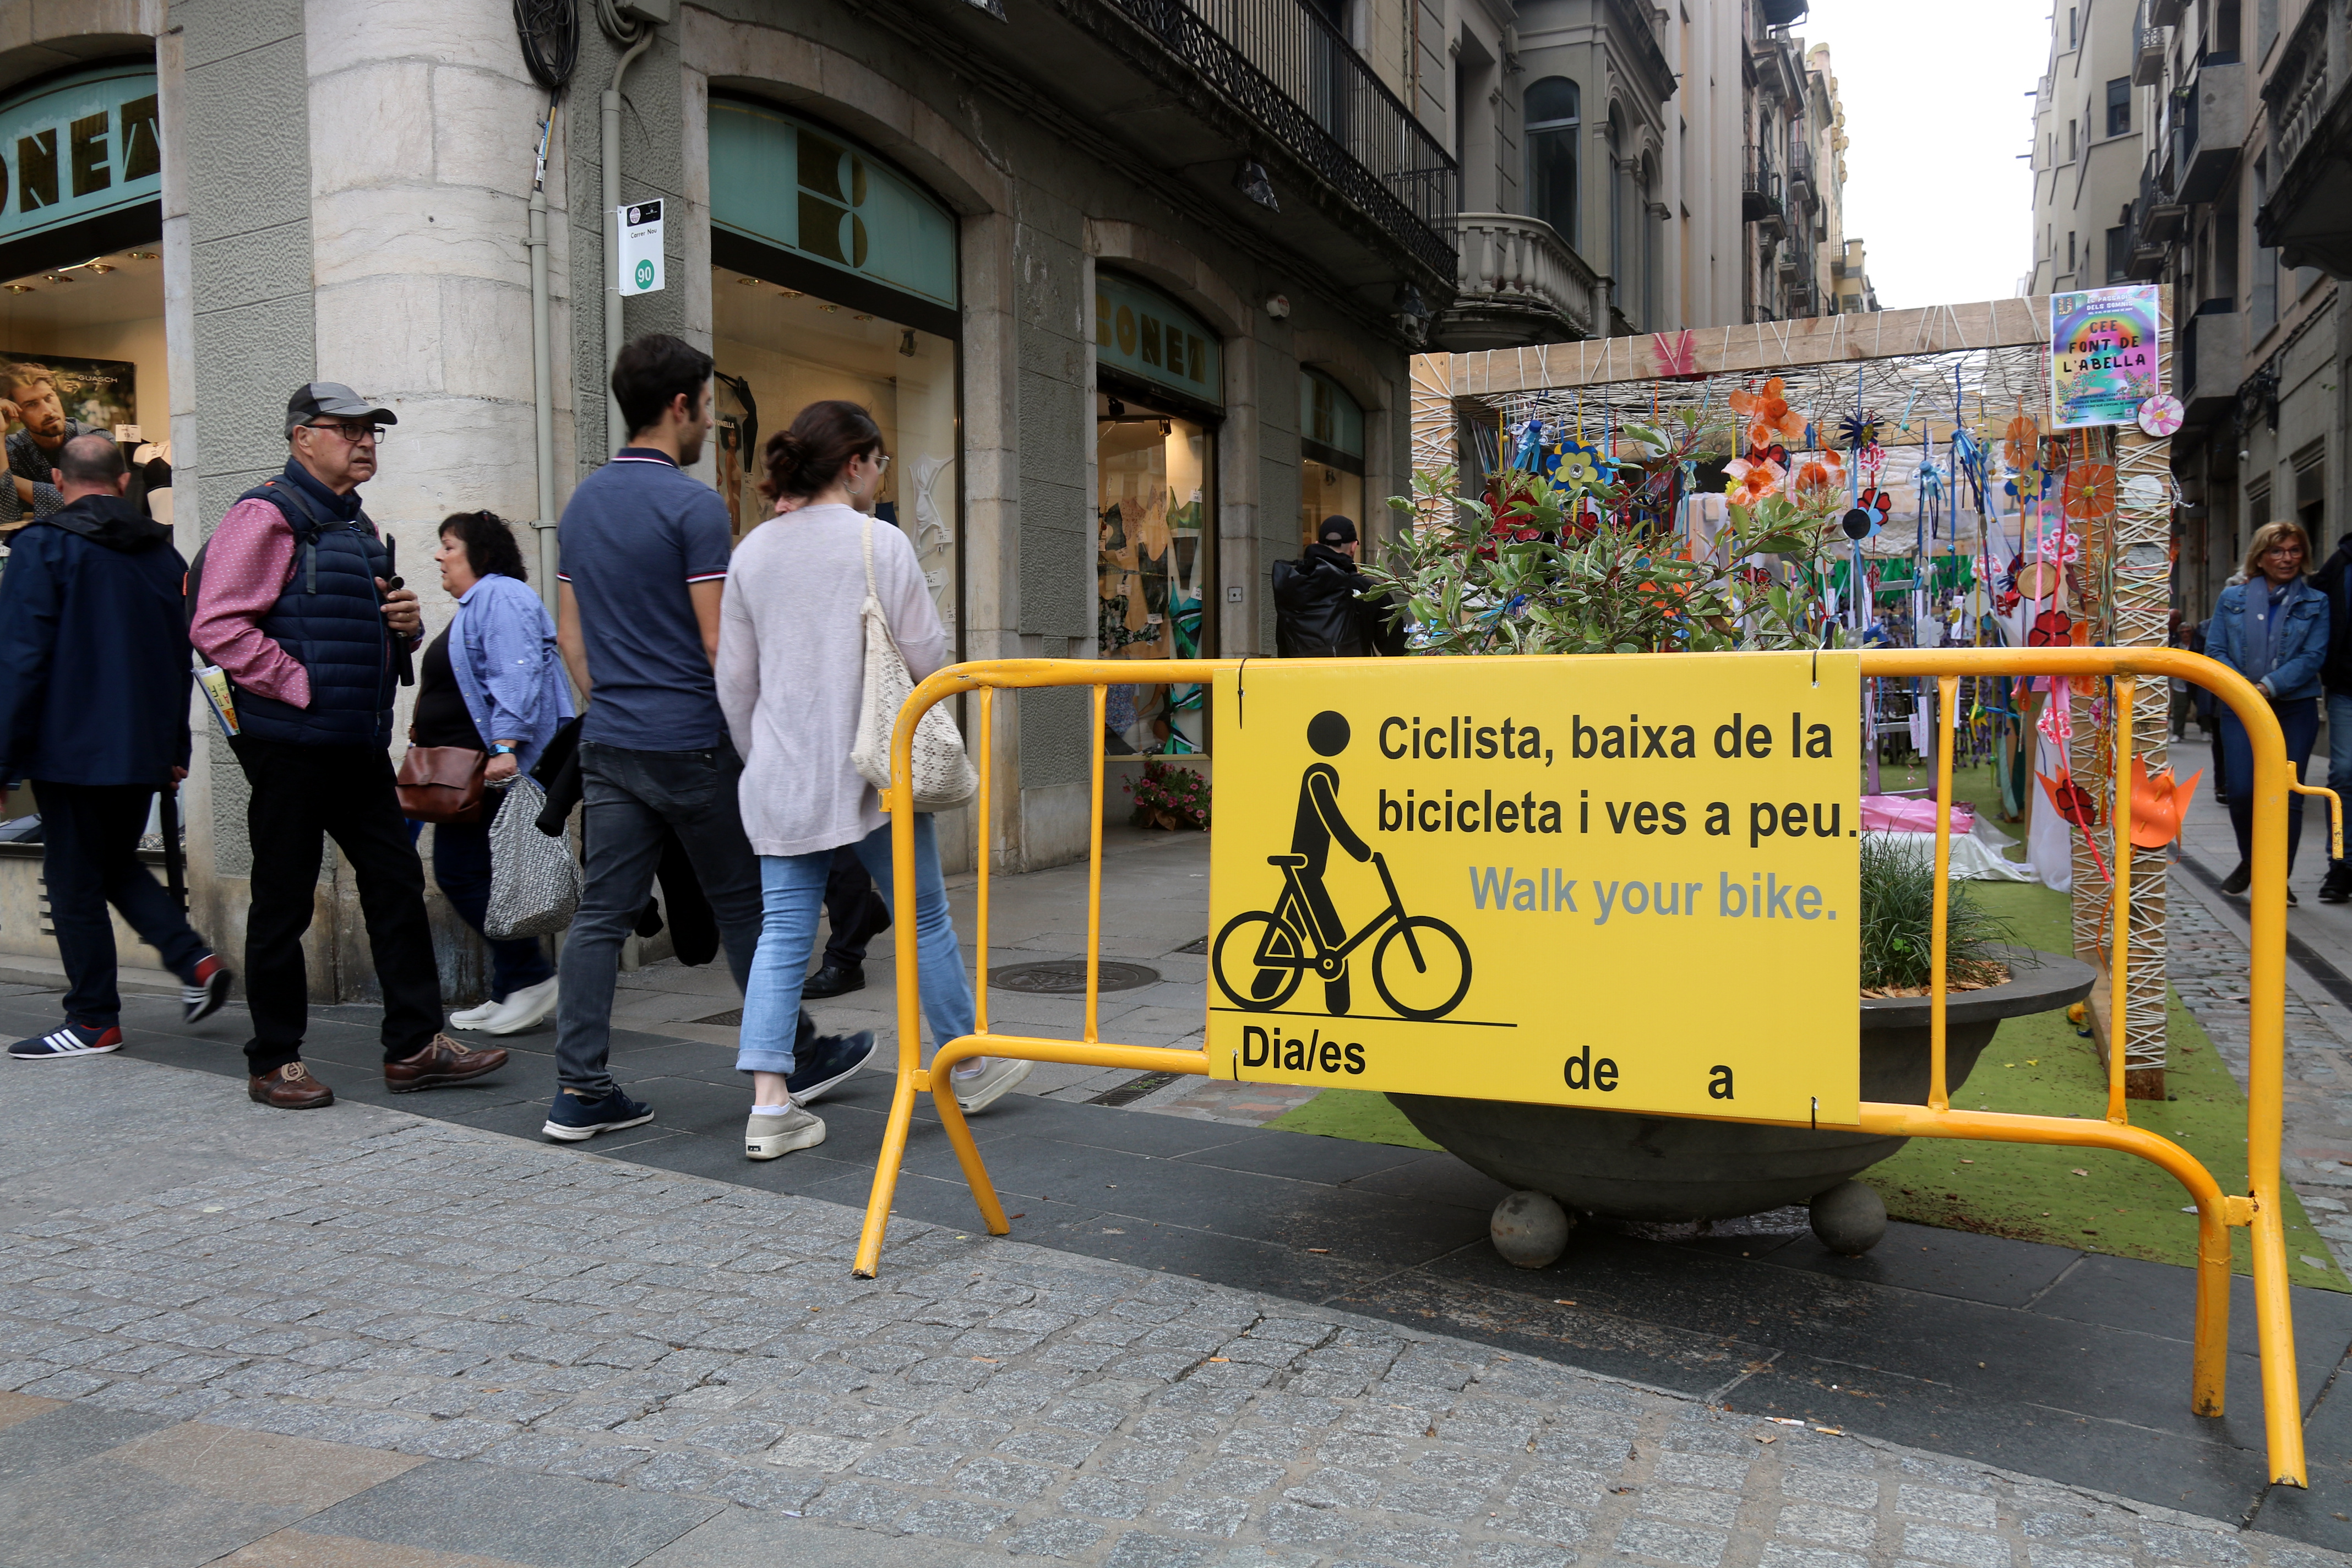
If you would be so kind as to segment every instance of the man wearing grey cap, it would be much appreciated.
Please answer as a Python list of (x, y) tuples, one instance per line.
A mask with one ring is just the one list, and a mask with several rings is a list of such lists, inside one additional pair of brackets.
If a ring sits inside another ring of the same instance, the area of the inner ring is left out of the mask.
[(384, 1079), (394, 1093), (466, 1081), (502, 1067), (505, 1050), (470, 1051), (442, 1034), (442, 1002), (425, 902), (423, 870), (397, 803), (388, 751), (397, 669), (420, 638), (418, 601), (392, 573), (390, 554), (355, 492), (376, 470), (378, 444), (397, 416), (338, 383), (308, 383), (290, 396), (285, 427), (291, 453), (283, 473), (246, 492), (226, 515), (190, 572), (191, 642), (231, 680), (237, 732), (230, 743), (249, 784), (250, 893), (244, 980), (255, 1034), (247, 1046), (251, 1099), (281, 1109), (330, 1106), (334, 1093), (301, 1063), (309, 988), (301, 941), (311, 921), (325, 837), (331, 836), (352, 867), (383, 1005)]

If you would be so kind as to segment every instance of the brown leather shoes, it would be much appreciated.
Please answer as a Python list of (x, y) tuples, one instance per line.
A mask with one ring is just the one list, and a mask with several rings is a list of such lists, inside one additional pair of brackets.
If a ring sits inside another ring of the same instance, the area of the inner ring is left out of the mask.
[(263, 1074), (248, 1077), (249, 1098), (256, 1102), (278, 1108), (294, 1110), (323, 1108), (334, 1103), (334, 1093), (329, 1086), (310, 1076), (299, 1059)]
[(492, 1073), (506, 1064), (509, 1053), (501, 1047), (472, 1051), (442, 1034), (436, 1034), (428, 1047), (407, 1058), (385, 1063), (383, 1070), (386, 1086), (390, 1092), (406, 1092), (461, 1083)]

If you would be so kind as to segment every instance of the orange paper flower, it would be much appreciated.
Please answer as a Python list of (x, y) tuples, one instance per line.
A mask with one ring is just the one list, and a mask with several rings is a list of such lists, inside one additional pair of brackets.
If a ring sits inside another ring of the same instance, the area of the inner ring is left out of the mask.
[(2185, 784), (2177, 784), (2168, 765), (2152, 776), (2147, 773), (2145, 759), (2135, 755), (2132, 765), (2130, 837), (2136, 847), (2153, 849), (2169, 844), (2179, 834), (2202, 772), (2191, 775)]
[(2003, 454), (2011, 468), (2021, 470), (2027, 468), (2036, 455), (2040, 432), (2036, 421), (2030, 416), (2021, 414), (2009, 423)]
[(2088, 520), (2102, 519), (2113, 511), (2117, 489), (2116, 469), (2108, 464), (2081, 464), (2068, 467), (2063, 489), (2064, 513), (2071, 518)]
[(1769, 461), (1752, 461), (1747, 458), (1735, 458), (1725, 466), (1730, 481), (1725, 493), (1735, 502), (1750, 505), (1779, 491), (1784, 479), (1784, 470)]
[(1751, 449), (1762, 449), (1781, 439), (1791, 440), (1801, 439), (1806, 426), (1802, 416), (1792, 412), (1785, 397), (1785, 382), (1778, 376), (1767, 380), (1760, 393), (1733, 392), (1727, 399), (1734, 412), (1748, 417), (1748, 442)]
[(1818, 458), (1808, 459), (1796, 468), (1790, 488), (1792, 499), (1802, 500), (1825, 493), (1832, 493), (1844, 488), (1847, 481), (1842, 458), (1833, 450), (1824, 450)]

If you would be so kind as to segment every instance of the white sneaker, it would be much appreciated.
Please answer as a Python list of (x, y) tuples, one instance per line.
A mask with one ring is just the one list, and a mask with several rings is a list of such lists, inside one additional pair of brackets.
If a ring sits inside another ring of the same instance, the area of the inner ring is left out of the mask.
[(505, 1005), (496, 1001), (487, 1001), (478, 1006), (453, 1013), (448, 1016), (448, 1028), (470, 1031), (478, 1029), (499, 1014)]
[(772, 1160), (791, 1152), (813, 1147), (824, 1142), (827, 1130), (823, 1120), (793, 1104), (782, 1116), (752, 1114), (747, 1121), (745, 1142), (746, 1157), (754, 1160)]
[(559, 979), (551, 975), (547, 981), (512, 992), (494, 1016), (475, 1027), (497, 1037), (530, 1030), (542, 1022), (557, 1008)]
[(968, 1115), (986, 1109), (1029, 1077), (1034, 1064), (1027, 1060), (1002, 1057), (983, 1058), (981, 1069), (967, 1076), (960, 1071), (950, 1071), (950, 1080), (960, 1108)]

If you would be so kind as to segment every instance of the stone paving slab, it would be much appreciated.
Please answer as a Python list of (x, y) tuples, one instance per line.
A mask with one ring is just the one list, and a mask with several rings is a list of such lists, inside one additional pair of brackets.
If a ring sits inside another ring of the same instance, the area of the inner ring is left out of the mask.
[[(70, 1078), (21, 1067), (1, 1076), (0, 1156), (29, 1144), (87, 1153), (80, 1203), (9, 1220), (0, 1250), (0, 1561), (58, 1563), (266, 1563), (678, 1564), (763, 1558), (945, 1568), (1025, 1554), (1108, 1568), (1532, 1568), (1599, 1561), (1712, 1568), (2316, 1568), (2352, 1561), (2263, 1533), (1604, 1377), (1540, 1357), (1192, 1279), (902, 1218), (877, 1281), (848, 1275), (857, 1213), (837, 1205), (680, 1176), (352, 1103), (333, 1113), (334, 1145), (286, 1150), (290, 1118), (220, 1095), (217, 1078), (110, 1058)], [(172, 1185), (140, 1181), (118, 1152), (209, 1133), (205, 1168)]]

